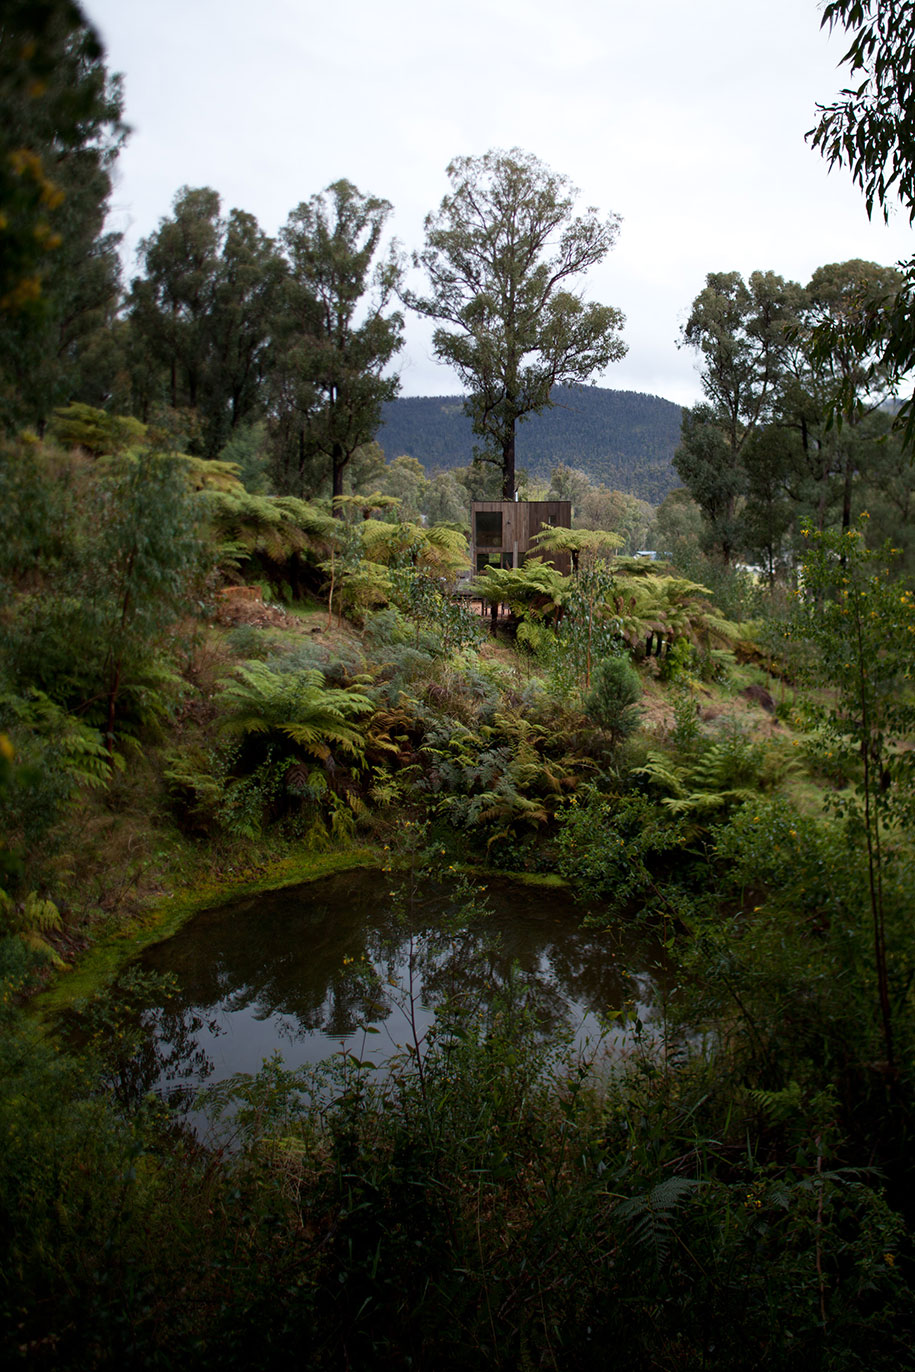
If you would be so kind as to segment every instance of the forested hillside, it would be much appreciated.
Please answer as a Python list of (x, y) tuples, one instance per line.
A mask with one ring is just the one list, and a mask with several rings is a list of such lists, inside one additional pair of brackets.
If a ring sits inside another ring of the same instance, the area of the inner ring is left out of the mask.
[[(560, 462), (586, 472), (593, 481), (657, 504), (680, 482), (671, 464), (680, 436), (682, 408), (660, 397), (593, 386), (572, 388), (557, 385), (552, 392), (553, 407), (520, 423), (517, 435), (518, 461), (529, 475), (546, 478)], [(429, 474), (438, 470), (467, 465), (472, 459), (475, 439), (461, 396), (395, 398), (383, 407), (381, 424), (376, 437), (389, 461), (402, 454), (417, 458)]]

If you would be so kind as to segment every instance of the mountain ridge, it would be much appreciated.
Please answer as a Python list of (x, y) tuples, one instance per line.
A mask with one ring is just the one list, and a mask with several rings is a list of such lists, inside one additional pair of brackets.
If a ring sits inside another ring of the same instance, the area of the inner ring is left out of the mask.
[[(680, 438), (682, 407), (662, 398), (638, 392), (590, 386), (568, 387), (554, 387), (552, 408), (519, 423), (517, 431), (517, 461), (530, 475), (548, 479), (551, 469), (560, 463), (585, 471), (593, 482), (630, 493), (657, 505), (680, 482), (671, 462)], [(385, 404), (376, 438), (388, 460), (403, 454), (417, 458), (428, 474), (471, 463), (475, 438), (460, 395), (399, 398)]]

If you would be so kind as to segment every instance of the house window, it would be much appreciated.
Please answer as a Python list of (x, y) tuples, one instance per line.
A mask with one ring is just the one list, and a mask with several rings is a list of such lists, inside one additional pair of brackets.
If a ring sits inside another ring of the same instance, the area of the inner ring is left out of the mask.
[(478, 511), (475, 517), (475, 540), (477, 548), (499, 548), (502, 544), (502, 512), (488, 512)]

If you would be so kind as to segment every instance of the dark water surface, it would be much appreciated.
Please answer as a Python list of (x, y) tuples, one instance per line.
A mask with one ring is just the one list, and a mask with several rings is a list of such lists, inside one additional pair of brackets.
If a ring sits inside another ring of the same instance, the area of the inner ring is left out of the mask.
[(562, 1032), (583, 1051), (604, 1036), (611, 1048), (621, 1049), (628, 1032), (614, 1016), (626, 1006), (650, 1023), (652, 998), (664, 975), (659, 947), (640, 933), (581, 929), (586, 908), (574, 904), (568, 892), (492, 878), (475, 887), (470, 909), (457, 877), (452, 885), (425, 881), (414, 887), (399, 875), (359, 869), (300, 886), (254, 896), (200, 913), (172, 937), (147, 949), (132, 966), (177, 977), (178, 993), (144, 1011), (145, 1044), (133, 1065), (133, 1089), (182, 1098), (189, 1088), (218, 1082), (238, 1072), (255, 1072), (276, 1052), (290, 1069), (321, 1061), (344, 1049), (382, 1066), (426, 1033), (443, 1001), (456, 998), (483, 1012), (509, 980), (532, 1008), (545, 1033)]

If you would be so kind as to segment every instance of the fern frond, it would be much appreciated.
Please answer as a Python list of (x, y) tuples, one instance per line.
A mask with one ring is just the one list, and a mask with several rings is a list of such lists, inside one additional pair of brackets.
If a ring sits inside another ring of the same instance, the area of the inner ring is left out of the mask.
[(670, 1177), (661, 1182), (650, 1191), (619, 1203), (613, 1212), (613, 1218), (628, 1223), (630, 1239), (641, 1249), (645, 1250), (657, 1271), (662, 1268), (668, 1256), (673, 1236), (673, 1221), (678, 1207), (684, 1198), (701, 1183), (694, 1178)]
[(58, 968), (63, 968), (66, 964), (44, 935), (62, 929), (62, 918), (56, 905), (51, 900), (40, 897), (36, 891), (29, 892), (22, 901), (16, 902), (6, 891), (0, 890), (0, 930), (9, 936), (17, 937), (28, 947)]
[(69, 713), (44, 693), (34, 688), (22, 696), (11, 693), (0, 694), (0, 718), (6, 721), (14, 738), (22, 733), (34, 735), (50, 746), (56, 765), (68, 780), (72, 794), (81, 787), (98, 788), (108, 785), (114, 763), (99, 731)]
[(780, 1091), (748, 1090), (748, 1097), (755, 1109), (773, 1124), (782, 1124), (798, 1114), (803, 1104), (803, 1094), (799, 1083), (793, 1080)]
[(678, 815), (709, 813), (753, 799), (756, 793), (752, 790), (739, 788), (725, 791), (696, 791), (682, 797), (666, 797), (660, 803), (673, 814)]
[(680, 797), (687, 794), (682, 771), (678, 769), (662, 754), (655, 752), (649, 752), (644, 766), (633, 769), (633, 775), (642, 775), (654, 784), (669, 791), (674, 797)]
[(705, 614), (704, 619), (705, 626), (711, 637), (728, 646), (735, 644), (746, 633), (746, 627), (720, 616), (714, 612), (710, 611)]

